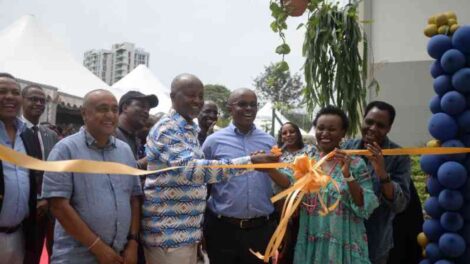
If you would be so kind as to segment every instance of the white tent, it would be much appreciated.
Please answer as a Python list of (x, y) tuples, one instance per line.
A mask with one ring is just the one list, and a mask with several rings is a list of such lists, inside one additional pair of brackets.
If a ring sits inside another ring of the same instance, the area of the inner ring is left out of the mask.
[(144, 94), (153, 94), (157, 95), (159, 102), (158, 106), (150, 111), (152, 113), (162, 112), (167, 113), (171, 107), (171, 100), (169, 94), (170, 90), (164, 86), (158, 78), (151, 72), (149, 68), (141, 64), (119, 81), (112, 85), (112, 89), (111, 90), (119, 100), (122, 95), (131, 90), (140, 92)]
[(9, 26), (0, 32), (0, 71), (9, 73), (20, 79), (57, 87), (59, 92), (78, 97), (82, 97), (88, 92), (94, 89), (102, 88), (109, 89), (109, 86), (80, 64), (62, 44), (49, 32), (45, 29), (33, 15), (25, 15)]
[[(257, 116), (254, 122), (257, 127), (266, 131), (266, 132), (270, 132), (271, 130), (272, 121), (273, 117), (273, 106), (271, 102), (268, 102), (257, 112)], [(279, 111), (275, 110), (275, 115), (278, 117), (275, 119), (274, 126), (274, 132), (277, 133), (282, 125), (283, 124), (289, 121), (289, 120), (282, 115)], [(306, 135), (308, 134), (305, 130), (300, 129), (302, 135)]]

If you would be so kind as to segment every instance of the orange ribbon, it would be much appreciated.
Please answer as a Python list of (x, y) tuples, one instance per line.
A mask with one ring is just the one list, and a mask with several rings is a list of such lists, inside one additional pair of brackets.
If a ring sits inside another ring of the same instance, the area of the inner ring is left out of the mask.
[[(279, 163), (257, 164), (231, 165), (212, 165), (203, 167), (218, 168), (244, 168), (248, 169), (283, 168), (289, 167), (293, 169), (296, 182), (290, 187), (271, 198), (271, 201), (274, 202), (286, 197), (281, 217), (280, 222), (269, 243), (264, 255), (257, 252), (250, 251), (263, 261), (268, 262), (270, 257), (275, 253), (283, 239), (290, 218), (301, 202), (306, 193), (317, 193), (329, 183), (334, 184), (335, 188), (339, 189), (337, 182), (321, 171), (320, 167), (326, 160), (334, 155), (333, 151), (317, 162), (311, 160), (306, 156), (297, 157), (294, 163)], [(182, 168), (185, 166), (169, 167), (157, 170), (141, 170), (120, 163), (84, 160), (43, 161), (15, 151), (10, 148), (0, 145), (0, 159), (13, 164), (30, 169), (43, 171), (64, 172), (89, 173), (98, 174), (125, 174), (135, 176), (157, 173)], [(382, 155), (400, 155), (447, 154), (470, 153), (470, 148), (447, 148), (437, 147), (429, 148), (409, 148), (387, 149), (382, 150)], [(335, 209), (339, 202), (339, 200), (329, 206), (323, 203), (323, 199), (319, 199), (321, 204), (322, 209), (321, 214), (325, 215)], [(369, 156), (372, 154), (367, 150), (342, 150), (349, 155), (364, 155)]]

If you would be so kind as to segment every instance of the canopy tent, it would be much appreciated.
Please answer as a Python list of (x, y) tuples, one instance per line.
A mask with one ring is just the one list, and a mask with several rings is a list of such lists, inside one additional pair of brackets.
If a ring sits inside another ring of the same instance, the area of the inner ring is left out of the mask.
[[(89, 91), (100, 88), (109, 89), (109, 86), (83, 66), (77, 61), (58, 39), (44, 28), (33, 15), (25, 15), (9, 26), (4, 29), (0, 32), (0, 71), (9, 73), (20, 79), (52, 86), (58, 88), (59, 95), (64, 94), (82, 98)], [(67, 100), (66, 96), (62, 96), (61, 100)], [(73, 103), (76, 104), (76, 98), (72, 98)]]
[(170, 90), (164, 86), (158, 78), (151, 72), (149, 68), (141, 64), (123, 78), (114, 84), (112, 86), (111, 90), (119, 100), (123, 94), (131, 90), (140, 92), (144, 94), (153, 94), (157, 95), (159, 102), (158, 106), (150, 111), (152, 113), (162, 112), (167, 113), (172, 105), (171, 100), (169, 94)]
[[(272, 127), (273, 117), (273, 106), (271, 102), (267, 102), (257, 113), (257, 116), (254, 122), (257, 127), (262, 129), (266, 131), (266, 132), (270, 132)], [(275, 110), (274, 111), (275, 117), (276, 117), (274, 121), (274, 133), (277, 133), (282, 125), (283, 124), (289, 121), (287, 118), (282, 115), (279, 111)], [(307, 135), (308, 133), (302, 129), (300, 129), (302, 135)]]

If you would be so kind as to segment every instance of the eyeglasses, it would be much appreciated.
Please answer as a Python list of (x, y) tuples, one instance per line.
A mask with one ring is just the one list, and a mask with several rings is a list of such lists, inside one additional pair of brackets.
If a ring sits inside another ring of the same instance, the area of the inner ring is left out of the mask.
[(39, 103), (44, 104), (46, 103), (46, 99), (44, 98), (32, 96), (30, 97), (24, 97), (30, 101), (34, 102), (35, 103)]
[(248, 106), (252, 108), (258, 108), (259, 104), (256, 102), (252, 102), (241, 101), (234, 103), (231, 105), (236, 105), (241, 108), (248, 108)]

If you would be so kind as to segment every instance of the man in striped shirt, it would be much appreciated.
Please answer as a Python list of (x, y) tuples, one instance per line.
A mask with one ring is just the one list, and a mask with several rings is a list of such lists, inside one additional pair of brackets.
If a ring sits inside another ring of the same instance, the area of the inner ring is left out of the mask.
[(277, 162), (279, 157), (269, 154), (264, 154), (242, 157), (230, 160), (205, 160), (198, 139), (199, 128), (193, 121), (198, 115), (203, 105), (203, 84), (196, 76), (189, 74), (181, 74), (174, 79), (171, 85), (171, 96), (173, 108), (168, 115), (162, 118), (151, 130), (148, 137), (146, 148), (149, 170), (160, 169), (175, 166), (183, 166), (185, 167), (147, 176), (144, 189), (145, 197), (143, 208), (142, 228), (146, 259), (148, 263), (165, 263), (192, 264), (196, 263), (197, 253), (197, 244), (201, 241), (202, 235), (201, 227), (206, 204), (206, 183), (214, 183), (229, 179), (230, 175), (241, 175), (245, 170), (233, 169), (216, 169), (200, 167), (205, 165), (236, 164)]

